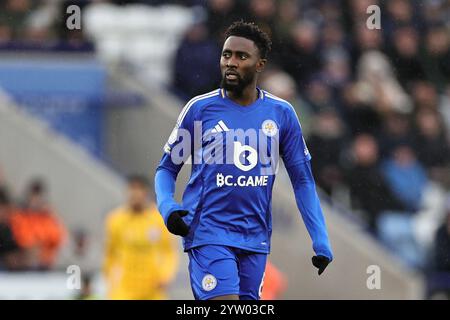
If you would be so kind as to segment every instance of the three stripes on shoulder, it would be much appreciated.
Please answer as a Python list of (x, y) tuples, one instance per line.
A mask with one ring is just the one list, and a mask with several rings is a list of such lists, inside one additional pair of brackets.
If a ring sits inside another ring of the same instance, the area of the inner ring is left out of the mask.
[(211, 130), (211, 133), (216, 133), (226, 131), (224, 132), (229, 131), (229, 129), (221, 119), (216, 126)]

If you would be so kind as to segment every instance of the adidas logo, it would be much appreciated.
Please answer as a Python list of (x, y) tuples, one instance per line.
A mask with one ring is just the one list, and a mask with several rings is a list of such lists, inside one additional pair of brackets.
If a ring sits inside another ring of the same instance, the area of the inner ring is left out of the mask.
[(225, 131), (225, 132), (230, 130), (229, 129), (221, 119), (216, 126), (211, 130), (211, 133), (217, 133)]

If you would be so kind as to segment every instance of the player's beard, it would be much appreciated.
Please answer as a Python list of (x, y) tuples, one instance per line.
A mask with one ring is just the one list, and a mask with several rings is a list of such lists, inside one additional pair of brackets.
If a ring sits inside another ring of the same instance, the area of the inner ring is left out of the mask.
[(237, 81), (231, 83), (227, 80), (225, 75), (223, 75), (221, 82), (221, 87), (226, 90), (229, 91), (233, 92), (234, 95), (238, 97), (242, 95), (243, 91), (247, 86), (253, 82), (255, 75), (256, 74), (250, 73), (245, 76), (241, 77), (240, 75), (237, 75)]

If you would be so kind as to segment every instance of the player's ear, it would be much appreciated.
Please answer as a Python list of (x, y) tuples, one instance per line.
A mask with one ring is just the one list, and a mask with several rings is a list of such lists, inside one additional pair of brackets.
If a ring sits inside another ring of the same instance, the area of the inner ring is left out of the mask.
[(261, 57), (257, 63), (256, 68), (256, 72), (260, 73), (261, 72), (263, 71), (266, 63), (267, 63), (267, 59), (262, 58)]

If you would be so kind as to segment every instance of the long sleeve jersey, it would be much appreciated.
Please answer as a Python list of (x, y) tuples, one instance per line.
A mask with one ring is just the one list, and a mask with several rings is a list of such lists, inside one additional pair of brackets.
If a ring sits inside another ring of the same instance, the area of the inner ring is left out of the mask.
[[(290, 103), (258, 88), (258, 99), (250, 105), (242, 106), (231, 100), (222, 88), (191, 99), (181, 111), (174, 129), (164, 147), (164, 154), (156, 171), (155, 186), (158, 208), (166, 223), (169, 216), (174, 210), (186, 210), (190, 213), (182, 219), (190, 226), (190, 232), (183, 240), (184, 250), (208, 244), (215, 244), (236, 247), (255, 252), (269, 253), (272, 228), (272, 190), (281, 155), (293, 186), (297, 205), (312, 241), (315, 254), (333, 258), (323, 214), (317, 194), (310, 164), (311, 157), (302, 134), (301, 126), (295, 110)], [(190, 162), (192, 166), (191, 175), (183, 195), (182, 205), (174, 200), (175, 183), (178, 173), (185, 162)]]

